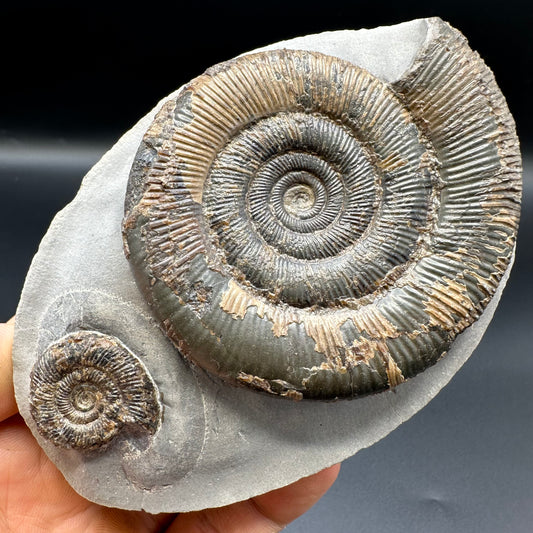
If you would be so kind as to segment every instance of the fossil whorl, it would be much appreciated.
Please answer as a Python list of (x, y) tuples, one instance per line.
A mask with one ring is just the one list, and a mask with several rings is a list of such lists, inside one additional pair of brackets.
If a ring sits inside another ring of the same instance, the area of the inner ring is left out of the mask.
[(86, 451), (100, 448), (113, 440), (126, 425), (137, 426), (149, 434), (154, 434), (158, 429), (161, 418), (161, 407), (156, 386), (141, 361), (114, 337), (90, 331), (80, 331), (70, 334), (49, 346), (34, 365), (31, 375), (30, 410), (40, 434), (58, 446)]
[(210, 69), (164, 105), (144, 137), (129, 178), (124, 225), (126, 251), (138, 280), (167, 333), (187, 358), (221, 377), (283, 396), (317, 398), (352, 397), (387, 389), (424, 370), (446, 353), (455, 337), (478, 318), (493, 295), (512, 257), (519, 214), (520, 188), (520, 160), (512, 118), (488, 68), (459, 33), (446, 26), (443, 38), (428, 45), (405, 77), (390, 85), (347, 61), (313, 52), (277, 50), (243, 56)]

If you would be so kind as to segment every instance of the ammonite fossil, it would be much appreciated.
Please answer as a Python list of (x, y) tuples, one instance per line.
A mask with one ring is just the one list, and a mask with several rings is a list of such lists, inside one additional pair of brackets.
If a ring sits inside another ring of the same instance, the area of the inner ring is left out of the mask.
[(35, 364), (31, 374), (30, 410), (40, 434), (58, 446), (86, 451), (100, 448), (113, 440), (125, 426), (137, 427), (149, 434), (154, 434), (158, 429), (161, 419), (161, 407), (156, 386), (141, 361), (114, 337), (94, 332), (80, 331), (70, 334), (48, 347)]
[(216, 66), (192, 82), (162, 108), (145, 135), (130, 174), (124, 224), (126, 249), (138, 282), (171, 339), (186, 357), (223, 379), (294, 399), (355, 397), (392, 388), (437, 362), (448, 350), (456, 336), (478, 319), (492, 296), (513, 255), (519, 213), (520, 163), (512, 118), (488, 68), (474, 52), (465, 50), (463, 37), (449, 30), (429, 60), (413, 65), (410, 75), (390, 85), (350, 62), (316, 52), (283, 49), (250, 54)]
[[(76, 491), (99, 504), (155, 512), (180, 512), (224, 505), (278, 488), (344, 459), (377, 442), (426, 405), (441, 390), (469, 357), (492, 318), (513, 261), (520, 197), (520, 158), (513, 122), (491, 72), (458, 32), (439, 19), (423, 19), (376, 30), (330, 32), (277, 43), (214, 67), (162, 101), (116, 144), (87, 175), (76, 197), (53, 222), (32, 263), (17, 312), (13, 362), (15, 389), (20, 412), (42, 447)], [(357, 397), (357, 401), (286, 401), (277, 397), (330, 400)]]

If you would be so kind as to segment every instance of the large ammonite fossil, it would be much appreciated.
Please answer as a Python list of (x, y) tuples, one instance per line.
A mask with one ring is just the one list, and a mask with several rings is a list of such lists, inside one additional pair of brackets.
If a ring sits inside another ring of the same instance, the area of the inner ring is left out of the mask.
[(413, 67), (411, 76), (395, 84), (386, 84), (363, 69), (341, 59), (309, 51), (278, 50), (249, 54), (214, 67), (193, 81), (161, 109), (145, 136), (130, 174), (124, 223), (126, 250), (138, 282), (170, 338), (188, 359), (223, 379), (287, 397), (329, 399), (359, 396), (392, 388), (437, 362), (448, 350), (455, 337), (478, 318), (492, 296), (513, 255), (519, 213), (520, 165), (512, 118), (488, 68), (474, 52), (465, 53), (462, 38), (456, 35), (429, 60)]

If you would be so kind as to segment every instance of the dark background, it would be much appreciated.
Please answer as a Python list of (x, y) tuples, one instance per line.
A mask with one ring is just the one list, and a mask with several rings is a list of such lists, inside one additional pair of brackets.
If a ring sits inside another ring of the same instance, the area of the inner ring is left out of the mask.
[(188, 2), (129, 4), (105, 2), (22, 2), (0, 7), (1, 80), (0, 87), (0, 196), (4, 206), (0, 214), (0, 321), (14, 314), (26, 270), (53, 215), (74, 197), (84, 174), (115, 141), (164, 96), (214, 64), (268, 43), (324, 30), (369, 28), (429, 16), (440, 16), (462, 31), (494, 72), (517, 123), (525, 160), (525, 195), (516, 265), (494, 320), (478, 350), (448, 387), (424, 410), (378, 444), (346, 461), (337, 484), (312, 511), (290, 526), (286, 531), (313, 533), (416, 533), (533, 532), (533, 403), (529, 394), (533, 372), (532, 358), (533, 294), (532, 276), (533, 204), (533, 114), (531, 105), (533, 54), (533, 7), (529, 1), (449, 1), (356, 2), (295, 2), (272, 0), (261, 3), (192, 1)]
[(216, 2), (201, 0), (190, 0), (186, 2), (129, 4), (108, 2), (19, 2), (2, 9), (0, 40), (2, 44), (2, 135), (38, 135), (82, 139), (114, 139), (138, 120), (162, 97), (212, 65), (248, 50), (280, 40), (325, 30), (366, 28), (397, 23), (420, 17), (439, 16), (461, 30), (494, 71), (513, 113), (517, 118), (519, 134), (525, 138), (532, 136), (531, 111), (528, 98), (532, 91), (533, 7), (527, 0), (490, 1), (443, 0), (437, 1), (406, 0), (393, 2), (365, 1), (309, 1), (270, 0), (263, 2)]

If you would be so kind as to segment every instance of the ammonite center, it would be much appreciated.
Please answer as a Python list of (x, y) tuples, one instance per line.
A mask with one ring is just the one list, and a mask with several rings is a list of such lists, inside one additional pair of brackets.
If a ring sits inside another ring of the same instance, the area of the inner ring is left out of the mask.
[(93, 410), (96, 406), (98, 402), (98, 390), (94, 385), (82, 383), (74, 388), (71, 393), (71, 399), (72, 405), (77, 411), (86, 412)]
[(290, 186), (285, 192), (283, 196), (283, 205), (286, 212), (294, 217), (302, 219), (307, 218), (310, 210), (315, 204), (315, 194), (313, 190), (308, 184), (298, 183), (297, 184)]

